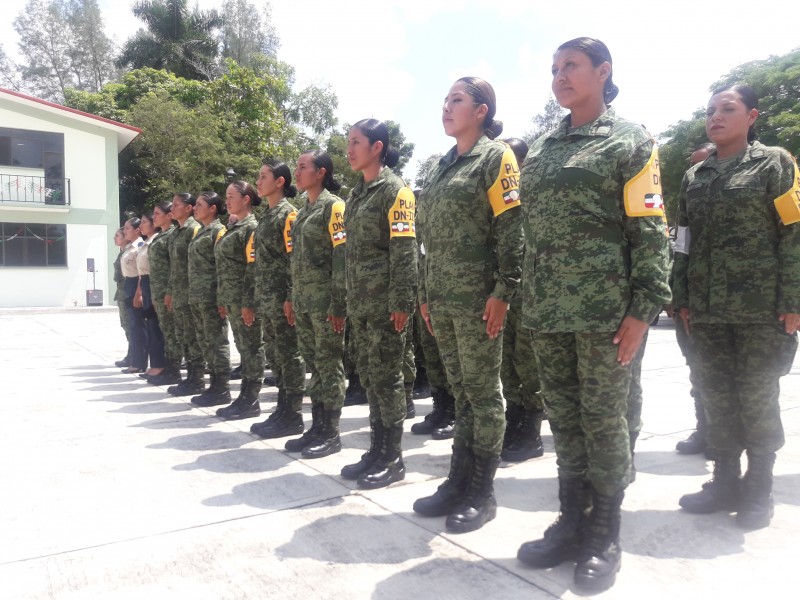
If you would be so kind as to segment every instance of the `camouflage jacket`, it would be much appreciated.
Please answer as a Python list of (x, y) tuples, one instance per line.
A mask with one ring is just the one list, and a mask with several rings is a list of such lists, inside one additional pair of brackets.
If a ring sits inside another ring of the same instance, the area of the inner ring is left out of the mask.
[(273, 208), (267, 207), (262, 218), (259, 220), (255, 235), (255, 261), (247, 266), (255, 271), (255, 294), (259, 309), (270, 315), (283, 315), (283, 304), (291, 295), (290, 257), (293, 247), (291, 230), (298, 211), (284, 198)]
[(344, 224), (347, 235), (346, 268), (347, 294), (347, 313), (352, 316), (385, 318), (393, 311), (413, 313), (416, 300), (417, 250), (414, 194), (391, 169), (384, 167), (377, 178), (367, 184), (361, 177), (348, 198), (345, 209)]
[(481, 314), (490, 295), (509, 303), (521, 278), (521, 264), (523, 247), (520, 204), (518, 189), (518, 167), (513, 152), (502, 142), (489, 140), (484, 135), (471, 150), (458, 157), (455, 146), (440, 160), (421, 193), (417, 209), (417, 227), (422, 240), (424, 256), (419, 284), (419, 304), (428, 303), (430, 312)]
[(345, 201), (324, 189), (315, 203), (307, 202), (299, 212), (292, 228), (293, 249), (291, 256), (292, 301), (296, 311), (320, 313), (341, 317), (346, 316), (345, 252), (346, 236), (343, 221)]
[(170, 271), (169, 246), (173, 237), (178, 230), (173, 224), (165, 231), (158, 233), (154, 236), (153, 240), (149, 247), (148, 254), (150, 265), (150, 279), (152, 300), (155, 304), (157, 300), (163, 304), (164, 296), (171, 293), (170, 280)]
[(215, 219), (208, 225), (202, 227), (191, 241), (188, 248), (189, 294), (191, 303), (217, 306), (217, 275), (216, 271), (215, 246), (226, 231), (226, 227), (220, 223), (219, 219)]
[[(800, 179), (791, 155), (781, 148), (765, 146), (754, 141), (746, 150), (741, 158), (719, 165), (715, 154), (687, 171), (681, 184), (678, 224), (678, 238), (675, 245), (673, 289), (675, 307), (689, 307), (693, 323), (774, 322), (778, 313), (800, 313), (800, 225), (795, 221), (800, 220)], [(789, 199), (788, 208), (779, 211), (775, 201), (780, 198)]]
[(522, 198), (526, 247), (523, 282), (523, 326), (545, 332), (600, 332), (616, 330), (626, 315), (650, 323), (670, 298), (668, 282), (668, 241), (660, 185), (657, 150), (651, 136), (639, 125), (616, 116), (614, 109), (610, 108), (594, 121), (570, 131), (567, 116), (555, 130), (534, 141), (521, 169), (520, 194)]
[(125, 299), (124, 294), (124, 277), (122, 274), (121, 263), (122, 253), (120, 250), (114, 262), (114, 281), (116, 284), (116, 289), (114, 297), (114, 301), (120, 301)]
[(215, 246), (215, 253), (217, 273), (217, 301), (220, 306), (231, 306), (255, 308), (255, 295), (254, 272), (246, 267), (255, 260), (254, 241), (254, 236), (257, 225), (255, 216), (251, 214), (229, 227), (225, 233), (217, 242)]
[(189, 305), (189, 290), (188, 249), (190, 243), (202, 227), (194, 218), (189, 216), (182, 226), (178, 226), (170, 241), (169, 247), (170, 263), (170, 288), (173, 299), (173, 306), (177, 307)]

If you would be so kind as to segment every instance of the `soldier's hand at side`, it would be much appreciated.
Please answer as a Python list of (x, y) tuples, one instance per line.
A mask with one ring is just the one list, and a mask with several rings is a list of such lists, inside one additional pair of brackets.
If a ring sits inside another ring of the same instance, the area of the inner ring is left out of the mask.
[(501, 299), (493, 297), (489, 297), (486, 303), (483, 316), (483, 320), (487, 322), (486, 332), (490, 339), (495, 339), (503, 329), (504, 322), (509, 305)]
[(332, 315), (328, 315), (327, 319), (332, 325), (334, 332), (341, 335), (344, 331), (346, 317), (339, 317)]
[(218, 306), (218, 311), (221, 319), (226, 319), (227, 317), (227, 311), (225, 307), (223, 306)]
[(617, 361), (624, 366), (629, 365), (633, 359), (641, 344), (643, 338), (649, 326), (650, 325), (631, 316), (626, 316), (614, 336), (613, 343), (618, 346)]
[(164, 303), (169, 312), (173, 310), (173, 300), (172, 295), (169, 294), (164, 296)]
[(246, 307), (242, 307), (241, 312), (242, 319), (245, 325), (249, 327), (253, 325), (255, 321), (255, 311), (251, 308)]
[(792, 335), (798, 331), (798, 327), (800, 327), (800, 314), (794, 313), (781, 313), (779, 316), (779, 320), (784, 323), (785, 330), (787, 334)]
[(395, 331), (399, 333), (404, 330), (408, 319), (409, 314), (405, 312), (392, 311), (390, 316), (390, 320), (394, 323)]
[(287, 322), (290, 327), (294, 327), (296, 323), (296, 319), (294, 310), (292, 302), (286, 300), (283, 305), (283, 309)]
[(435, 336), (431, 322), (427, 303), (420, 305), (420, 313), (424, 320), (426, 324), (428, 330), (431, 336)]
[(689, 336), (691, 332), (691, 314), (689, 308), (684, 307), (678, 310), (678, 316), (681, 321), (682, 325), (687, 336)]
[(664, 310), (669, 318), (673, 319), (676, 315), (672, 304), (666, 304), (668, 305), (664, 305)]

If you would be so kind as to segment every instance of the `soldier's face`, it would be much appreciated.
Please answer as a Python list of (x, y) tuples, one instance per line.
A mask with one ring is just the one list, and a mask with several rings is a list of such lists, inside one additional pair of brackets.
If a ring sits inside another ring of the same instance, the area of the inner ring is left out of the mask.
[(356, 126), (349, 130), (347, 155), (348, 161), (351, 167), (354, 171), (362, 171), (374, 164), (375, 162), (380, 160), (380, 156), (383, 146), (383, 142), (377, 141), (371, 145), (368, 138)]
[(269, 197), (277, 192), (279, 188), (273, 173), (268, 166), (263, 165), (260, 170), (256, 185), (259, 196), (263, 198)]
[(196, 201), (194, 209), (194, 213), (196, 218), (201, 222), (205, 223), (208, 218), (209, 223), (213, 218), (213, 210), (207, 202), (204, 196), (199, 196)]
[(720, 146), (724, 146), (746, 140), (750, 126), (754, 123), (758, 115), (757, 109), (748, 109), (737, 92), (729, 90), (715, 95), (709, 100), (706, 113), (706, 133), (710, 141)]
[(186, 219), (192, 214), (193, 208), (191, 204), (185, 203), (180, 196), (175, 196), (173, 199), (173, 204), (172, 213), (176, 219), (181, 220)]
[(553, 58), (552, 74), (553, 78), (551, 88), (558, 103), (563, 107), (569, 110), (579, 109), (584, 106), (596, 103), (598, 99), (602, 100), (604, 85), (611, 71), (610, 63), (605, 62), (598, 66), (594, 67), (589, 56), (580, 50), (568, 48), (557, 52)]
[(226, 191), (226, 206), (229, 214), (236, 215), (238, 216), (243, 213), (246, 213), (248, 208), (247, 197), (242, 195), (233, 185), (229, 185)]
[(140, 229), (132, 226), (130, 221), (126, 221), (126, 222), (123, 228), (124, 235), (126, 240), (130, 242), (135, 240), (140, 237)]
[(170, 218), (171, 213), (164, 213), (160, 208), (156, 207), (153, 212), (154, 220), (155, 225), (163, 230), (169, 228), (170, 224), (171, 216)]
[(317, 168), (312, 159), (310, 154), (304, 154), (299, 157), (296, 169), (294, 175), (297, 188), (303, 192), (321, 185), (324, 180), (325, 172), (325, 168)]
[(478, 104), (468, 92), (464, 82), (456, 82), (450, 89), (444, 100), (442, 108), (442, 122), (446, 135), (457, 138), (461, 135), (474, 133), (481, 130), (488, 108), (485, 104)]

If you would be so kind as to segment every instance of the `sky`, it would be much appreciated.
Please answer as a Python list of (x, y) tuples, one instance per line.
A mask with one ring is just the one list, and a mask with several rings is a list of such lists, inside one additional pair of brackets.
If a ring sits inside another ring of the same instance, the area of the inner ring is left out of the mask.
[[(282, 42), (277, 57), (296, 68), (297, 90), (310, 83), (330, 86), (339, 98), (337, 114), (340, 123), (352, 123), (368, 117), (399, 122), (407, 140), (417, 145), (405, 176), (412, 180), (419, 160), (448, 150), (455, 142), (444, 134), (441, 122), (441, 103), (453, 81), (465, 75), (481, 76), (492, 84), (497, 94), (497, 118), (504, 122), (503, 137), (520, 136), (531, 127), (531, 118), (542, 111), (550, 95), (550, 70), (553, 52), (563, 42), (579, 36), (595, 37), (606, 43), (612, 54), (614, 80), (621, 90), (613, 105), (619, 115), (641, 123), (656, 136), (707, 103), (710, 85), (739, 64), (784, 54), (799, 46), (797, 0), (772, 0), (764, 5), (733, 0), (663, 0), (659, 2), (630, 1), (448, 0), (271, 0), (273, 23)], [(142, 25), (130, 12), (131, 0), (99, 0), (108, 35), (120, 45)], [(16, 35), (11, 24), (26, 4), (26, 0), (3, 0), (0, 12), (0, 41), (8, 55), (16, 52)], [(219, 7), (222, 0), (196, 0), (201, 8)]]

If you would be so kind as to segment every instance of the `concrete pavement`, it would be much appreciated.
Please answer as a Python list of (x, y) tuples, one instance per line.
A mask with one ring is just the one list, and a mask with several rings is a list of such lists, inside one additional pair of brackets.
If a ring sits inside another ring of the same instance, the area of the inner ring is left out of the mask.
[[(3, 390), (0, 405), (0, 597), (12, 599), (158, 598), (377, 599), (450, 599), (573, 598), (571, 565), (537, 572), (520, 565), (514, 556), (520, 543), (538, 537), (557, 514), (557, 488), (552, 439), (544, 424), (545, 457), (499, 469), (496, 481), (498, 518), (477, 532), (457, 536), (444, 532), (444, 519), (425, 519), (411, 511), (413, 500), (434, 491), (449, 467), (450, 444), (408, 434), (404, 439), (407, 479), (384, 490), (361, 491), (339, 477), (341, 466), (357, 460), (368, 444), (367, 407), (346, 407), (342, 420), (343, 452), (309, 462), (283, 452), (283, 440), (261, 441), (247, 432), (254, 419), (229, 423), (133, 376), (122, 374), (112, 363), (124, 354), (124, 340), (116, 312), (108, 309), (0, 310), (0, 372)], [(651, 332), (644, 364), (644, 428), (637, 446), (638, 480), (628, 490), (623, 507), (623, 564), (616, 585), (603, 598), (770, 598), (796, 595), (794, 561), (800, 537), (800, 361), (782, 381), (782, 409), (788, 444), (777, 456), (775, 487), (776, 513), (771, 528), (754, 532), (737, 530), (732, 515), (693, 516), (678, 511), (677, 499), (684, 493), (697, 491), (710, 474), (704, 458), (677, 456), (673, 446), (694, 427), (685, 366), (675, 343), (673, 326), (664, 319)], [(274, 409), (275, 388), (262, 391), (262, 409)], [(429, 411), (430, 399), (418, 402), (419, 419)]]

